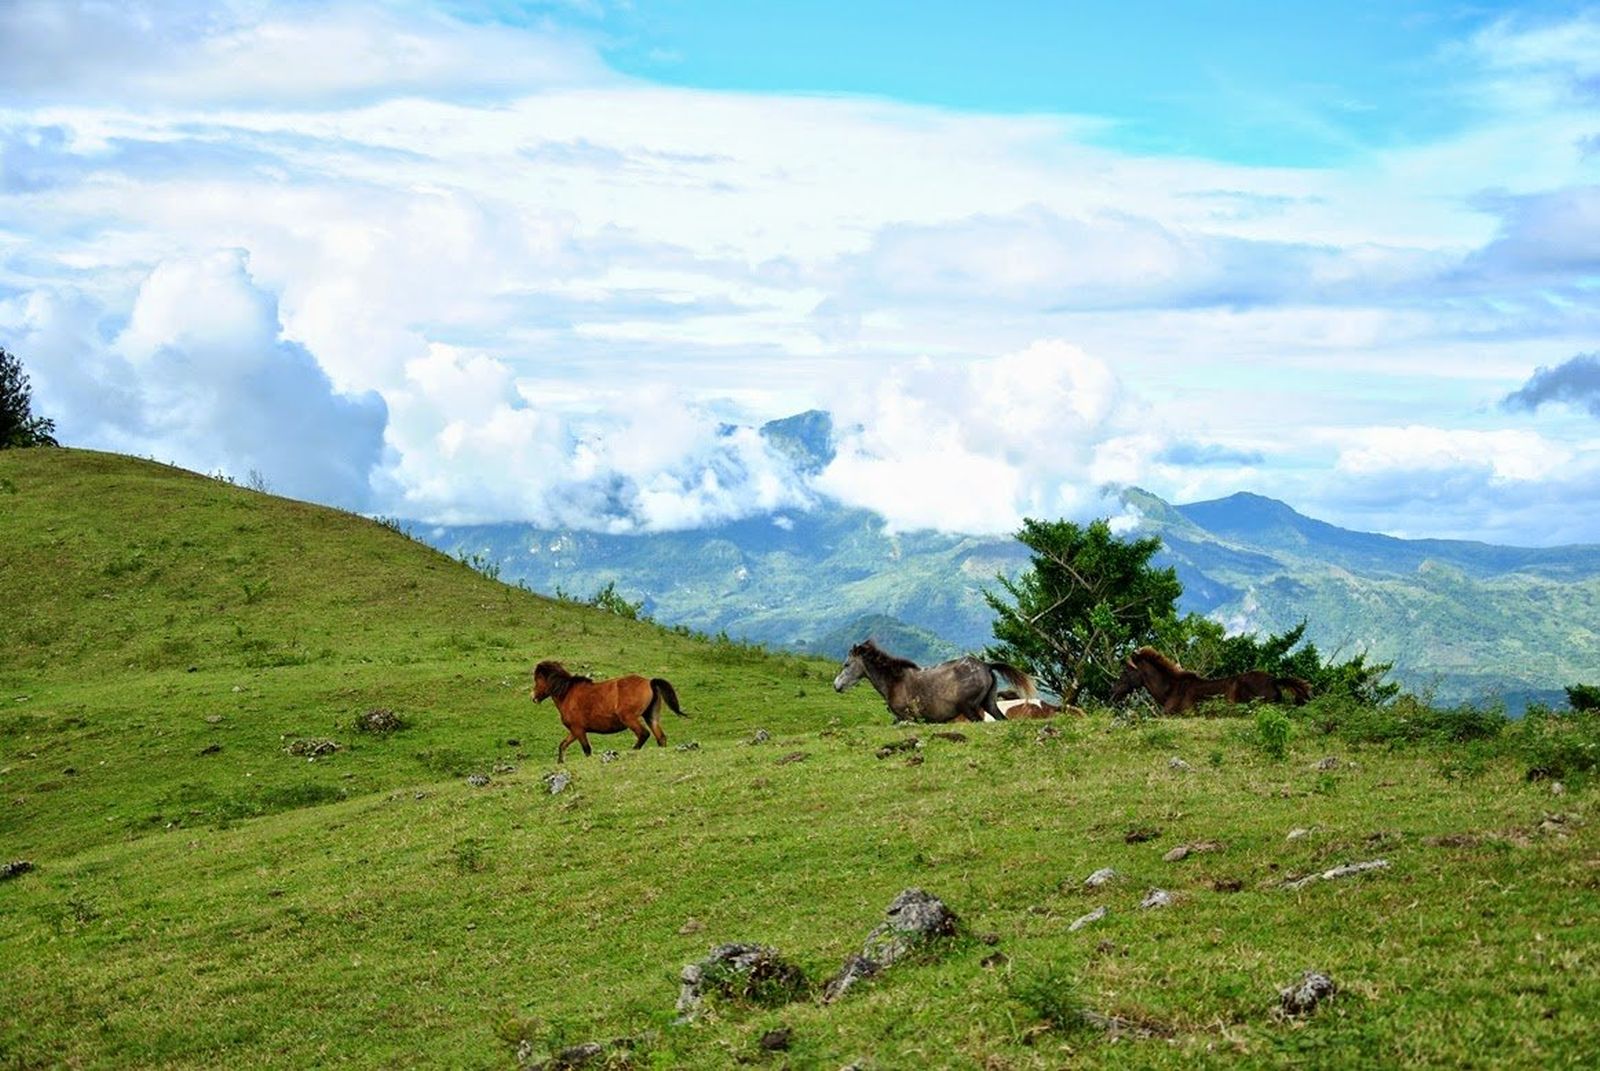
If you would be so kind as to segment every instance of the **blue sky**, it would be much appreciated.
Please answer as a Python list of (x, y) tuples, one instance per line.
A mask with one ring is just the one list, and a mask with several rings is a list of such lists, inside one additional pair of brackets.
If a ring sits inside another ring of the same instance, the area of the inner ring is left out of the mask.
[[(850, 93), (980, 112), (1081, 114), (1107, 121), (1096, 141), (1126, 150), (1191, 155), (1252, 164), (1317, 165), (1346, 159), (1363, 148), (1439, 136), (1470, 121), (1472, 106), (1448, 90), (1452, 45), (1495, 9), (1433, 3), (1134, 2), (1110, 4), (832, 3), (779, 6), (731, 2), (650, 4), (595, 23), (606, 35), (605, 55), (623, 72), (665, 83), (733, 91)], [(1521, 5), (1514, 11), (1524, 17), (1571, 5)]]
[[(69, 441), (265, 479), (283, 493), (430, 521), (521, 519), (622, 531), (685, 527), (841, 500), (880, 509), (896, 525), (1005, 532), (1026, 515), (1093, 516), (1115, 508), (1105, 489), (1132, 482), (1179, 501), (1254, 489), (1353, 528), (1526, 543), (1600, 540), (1600, 9), (1588, 4), (1082, 4), (356, 3), (17, 0), (0, 7), (0, 343), (25, 359), (41, 407)], [(822, 474), (797, 473), (749, 427), (812, 406), (835, 414), (839, 455)]]

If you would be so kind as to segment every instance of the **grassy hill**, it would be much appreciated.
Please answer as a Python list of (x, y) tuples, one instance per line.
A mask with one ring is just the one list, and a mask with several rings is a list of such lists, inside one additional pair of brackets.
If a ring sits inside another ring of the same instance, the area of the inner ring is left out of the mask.
[[(890, 725), (875, 694), (831, 692), (831, 664), (694, 638), (500, 585), (382, 525), (129, 458), (56, 450), (0, 452), (0, 857), (35, 864), (0, 887), (0, 1067), (511, 1067), (577, 1041), (636, 1035), (636, 1066), (841, 1068), (1282, 1065), (1581, 1066), (1591, 1056), (1600, 991), (1592, 789), (1577, 780), (1558, 798), (1510, 754), (1461, 746), (1359, 746), (1297, 722), (1282, 761), (1255, 743), (1246, 720), (1212, 719), (1129, 727), (1091, 716), (1041, 738), (1037, 723), (963, 726), (964, 742)], [(829, 1006), (808, 998), (770, 1009), (723, 1001), (692, 1026), (672, 1026), (678, 969), (724, 940), (770, 942), (820, 980), (856, 949), (896, 892), (916, 884), (944, 897), (967, 928), (940, 956), (899, 964)], [(692, 717), (667, 721), (670, 747), (569, 761), (572, 786), (553, 796), (544, 783), (560, 733), (553, 710), (527, 701), (527, 670), (545, 656), (601, 675), (635, 670), (672, 679)], [(1276, 990), (1314, 966), (1341, 983), (1340, 995), (1303, 1021), (1275, 1017)], [(1290, 890), (1283, 879), (1379, 856), (1388, 869)], [(391, 708), (409, 727), (381, 737), (354, 730), (356, 715)], [(794, 1031), (787, 1053), (764, 1054), (756, 1039), (780, 1023)], [(1134, 1034), (1115, 1041), (1075, 1012), (1118, 1016)], [(313, 761), (285, 749), (320, 737), (342, 747)], [(915, 734), (926, 746), (878, 759), (877, 748)], [(1102, 865), (1123, 876), (1098, 892), (1081, 881)], [(1173, 846), (1202, 840), (1218, 848), (1168, 863)], [(1175, 894), (1170, 908), (1138, 909), (1155, 885)], [(1098, 905), (1109, 915), (1075, 933), (1070, 923)]]

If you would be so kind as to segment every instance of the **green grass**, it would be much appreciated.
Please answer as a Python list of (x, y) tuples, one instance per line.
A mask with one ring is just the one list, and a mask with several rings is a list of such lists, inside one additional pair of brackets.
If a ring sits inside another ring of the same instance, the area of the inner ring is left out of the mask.
[[(30, 859), (38, 868), (0, 886), (0, 1067), (511, 1066), (565, 1044), (645, 1033), (634, 1062), (647, 1067), (1054, 1068), (1064, 1066), (1582, 1066), (1590, 1056), (1600, 1008), (1600, 858), (1587, 783), (1554, 797), (1520, 754), (1467, 742), (1350, 740), (1302, 717), (1264, 749), (1252, 718), (1163, 722), (1128, 728), (1092, 716), (1039, 743), (1037, 722), (965, 726), (966, 744), (924, 737), (920, 765), (875, 750), (916, 730), (894, 727), (869, 689), (834, 695), (829, 665), (716, 644), (508, 588), (371, 521), (248, 492), (158, 465), (78, 451), (0, 452), (0, 478), (16, 488), (0, 510), (0, 857)], [(672, 1026), (678, 970), (724, 940), (771, 943), (820, 983), (859, 945), (897, 891), (914, 884), (940, 895), (964, 918), (967, 933), (939, 959), (899, 964), (827, 1007), (809, 999), (769, 1009), (722, 1002), (691, 1026)], [(692, 718), (667, 720), (669, 748), (631, 752), (614, 736), (619, 762), (569, 755), (573, 786), (553, 797), (542, 783), (561, 735), (553, 709), (528, 702), (527, 669), (546, 656), (601, 673), (636, 671), (671, 678)], [(1276, 992), (1309, 967), (1331, 974), (1343, 991), (1303, 1023), (1275, 1017)], [(1284, 879), (1381, 856), (1390, 869), (1286, 891)], [(1140, 1023), (1162, 1036), (1113, 1040), (1085, 1023), (1085, 1012)], [(355, 731), (355, 715), (381, 705), (409, 725), (384, 736)], [(313, 762), (283, 752), (289, 740), (317, 737), (344, 747)], [(794, 1030), (787, 1055), (762, 1055), (756, 1039), (779, 1024)], [(1103, 891), (1082, 890), (1082, 878), (1105, 865), (1124, 875)], [(1170, 847), (1206, 839), (1222, 847), (1166, 864)], [(1172, 908), (1139, 911), (1149, 887), (1173, 891)], [(1102, 904), (1109, 916), (1073, 934), (1071, 921)]]

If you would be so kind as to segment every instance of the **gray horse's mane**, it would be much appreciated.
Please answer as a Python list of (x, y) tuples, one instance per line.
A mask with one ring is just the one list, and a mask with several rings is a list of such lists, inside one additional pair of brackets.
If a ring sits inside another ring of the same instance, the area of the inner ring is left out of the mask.
[(865, 664), (883, 671), (894, 673), (901, 673), (920, 668), (916, 662), (891, 654), (878, 647), (874, 641), (870, 638), (852, 648), (852, 653), (859, 656)]

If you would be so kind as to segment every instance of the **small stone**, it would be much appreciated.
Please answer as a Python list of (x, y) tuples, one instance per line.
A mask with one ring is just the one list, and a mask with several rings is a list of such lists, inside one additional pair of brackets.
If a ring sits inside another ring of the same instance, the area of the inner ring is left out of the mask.
[(571, 776), (566, 771), (558, 771), (551, 774), (546, 775), (545, 780), (548, 786), (549, 794), (553, 795), (560, 794), (569, 786), (572, 780)]
[(386, 734), (406, 727), (404, 720), (390, 709), (381, 707), (367, 710), (355, 718), (355, 728), (359, 731), (380, 734)]
[(1050, 740), (1058, 738), (1062, 735), (1060, 728), (1053, 724), (1046, 724), (1038, 729), (1035, 735), (1035, 743), (1042, 744)]
[(219, 724), (224, 720), (222, 715), (218, 714), (212, 714), (205, 716), (204, 720), (209, 724)]
[(1103, 905), (1073, 921), (1069, 927), (1069, 932), (1075, 932), (1087, 926), (1104, 918), (1107, 913), (1107, 908)]
[(1294, 1016), (1307, 1014), (1323, 1001), (1333, 996), (1337, 991), (1337, 984), (1326, 975), (1312, 970), (1306, 970), (1297, 982), (1280, 990), (1280, 1007), (1284, 1014)]
[(1168, 768), (1177, 771), (1190, 771), (1194, 768), (1183, 759), (1175, 755), (1169, 759)]
[(1191, 852), (1190, 846), (1186, 844), (1182, 844), (1175, 847), (1163, 855), (1163, 861), (1168, 862), (1175, 862), (1180, 861), (1188, 856)]
[(1165, 908), (1174, 904), (1174, 897), (1169, 891), (1153, 887), (1146, 895), (1139, 905), (1143, 909)]
[(1327, 756), (1312, 764), (1311, 769), (1324, 771), (1336, 769), (1340, 766), (1340, 760), (1335, 756)]
[(489, 776), (482, 773), (472, 773), (466, 779), (468, 784), (477, 787), (482, 787), (487, 786), (490, 782)]
[(495, 764), (492, 768), (492, 773), (496, 775), (506, 775), (515, 773), (517, 766), (507, 763)]
[(330, 739), (317, 738), (292, 740), (284, 749), (286, 753), (295, 756), (304, 756), (311, 760), (334, 753), (342, 749), (342, 745)]
[(603, 763), (610, 763), (615, 761), (620, 758), (620, 753), (614, 749), (609, 749), (601, 753), (600, 758)]
[(758, 728), (747, 742), (749, 745), (758, 745), (766, 742), (771, 739), (771, 735), (765, 728)]
[(693, 917), (688, 917), (678, 931), (679, 935), (688, 935), (702, 931), (705, 927), (701, 921)]
[(231, 688), (233, 693), (239, 693), (243, 691), (243, 687), (236, 685)]
[(922, 747), (921, 741), (916, 736), (910, 736), (901, 740), (890, 742), (878, 748), (875, 754), (877, 758), (883, 759), (891, 756), (898, 752), (912, 750)]
[(1087, 877), (1083, 883), (1086, 888), (1098, 888), (1106, 885), (1115, 880), (1120, 875), (1112, 868), (1106, 867), (1096, 870)]
[(682, 752), (692, 751), (700, 749), (700, 745), (698, 741), (687, 741), (675, 745), (675, 750)]
[(13, 860), (0, 865), (0, 881), (13, 879), (36, 868), (30, 860)]
[(1297, 840), (1309, 836), (1311, 829), (1297, 827), (1290, 830), (1286, 836), (1286, 840)]
[(758, 1043), (760, 1048), (765, 1051), (786, 1051), (790, 1046), (792, 1031), (790, 1027), (779, 1027), (763, 1034)]
[(1551, 783), (1550, 790), (1553, 795), (1561, 795), (1565, 793), (1566, 789), (1564, 783), (1559, 781), (1555, 781)]
[(1284, 882), (1284, 888), (1297, 889), (1318, 881), (1333, 880), (1373, 870), (1386, 869), (1391, 865), (1385, 858), (1369, 861), (1338, 866), (1325, 871)]

